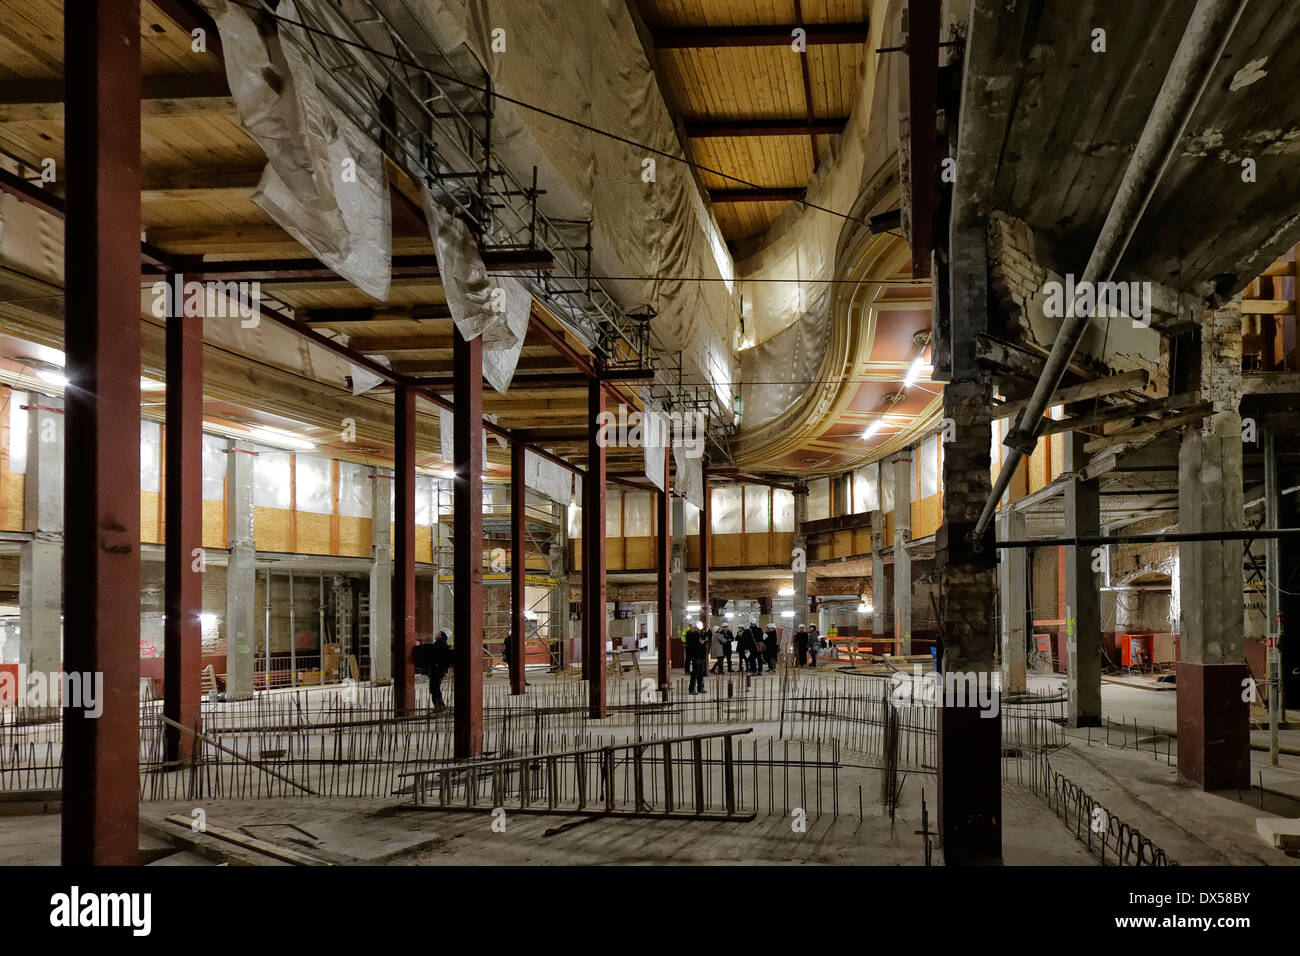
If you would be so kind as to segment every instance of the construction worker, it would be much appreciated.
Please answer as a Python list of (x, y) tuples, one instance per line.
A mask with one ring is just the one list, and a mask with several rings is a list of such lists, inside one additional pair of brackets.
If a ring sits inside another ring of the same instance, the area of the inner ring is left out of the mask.
[(733, 635), (730, 629), (724, 625), (713, 630), (712, 643), (712, 652), (715, 663), (709, 672), (717, 674), (722, 673), (725, 658), (726, 668), (729, 673), (732, 668), (731, 653), (731, 646), (733, 639)]
[(742, 626), (738, 635), (738, 647), (742, 669), (750, 673), (754, 673), (757, 654), (756, 640), (753, 632), (749, 626)]
[(809, 646), (809, 635), (805, 624), (800, 624), (794, 638), (794, 644), (797, 656), (797, 666), (802, 667), (807, 667)]
[(449, 643), (449, 632), (445, 629), (440, 629), (427, 656), (429, 672), (430, 690), (432, 698), (432, 707), (441, 708), (446, 706), (441, 693), (441, 684), (448, 670), (453, 666), (454, 656)]
[(778, 630), (774, 624), (769, 623), (765, 632), (764, 641), (768, 666), (771, 671), (775, 672), (780, 654), (780, 636)]
[(702, 621), (698, 621), (686, 634), (686, 655), (687, 667), (690, 678), (688, 694), (705, 693), (704, 682), (710, 639), (709, 631), (705, 629)]
[(763, 631), (756, 622), (751, 620), (748, 629), (750, 633), (754, 648), (754, 652), (751, 658), (751, 672), (761, 675), (767, 652)]

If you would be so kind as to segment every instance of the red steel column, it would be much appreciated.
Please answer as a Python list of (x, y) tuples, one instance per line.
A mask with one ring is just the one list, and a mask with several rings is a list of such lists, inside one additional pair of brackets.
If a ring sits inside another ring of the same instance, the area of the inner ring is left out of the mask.
[(708, 627), (710, 622), (709, 566), (711, 549), (711, 493), (707, 466), (702, 466), (701, 470), (703, 489), (703, 504), (699, 516), (699, 598), (700, 610), (699, 619)]
[(482, 452), (482, 337), (467, 341), (457, 329), (454, 335), (454, 481), (453, 502), (454, 562), (454, 756), (461, 759), (481, 754), (483, 745), (482, 706), (483, 537)]
[(395, 436), (393, 493), (394, 509), (394, 534), (391, 585), (392, 591), (391, 662), (394, 693), (394, 713), (398, 716), (407, 716), (415, 709), (413, 648), (416, 640), (415, 615), (415, 389), (405, 386), (395, 388), (394, 432)]
[(524, 656), (526, 623), (525, 608), (526, 541), (525, 528), (526, 490), (524, 481), (526, 462), (526, 446), (520, 440), (514, 440), (511, 445), (511, 579), (511, 627), (508, 639), (511, 646), (509, 673), (512, 694), (524, 694), (526, 689)]
[(65, 671), (102, 677), (102, 715), (91, 719), (83, 708), (64, 708), (62, 862), (66, 865), (135, 865), (138, 861), (140, 554), (139, 424), (140, 420), (140, 12), (138, 0), (64, 5), (66, 214), (65, 245), (66, 374), (69, 380), (65, 393)]
[(671, 514), (670, 449), (666, 445), (664, 452), (663, 489), (658, 500), (658, 538), (656, 543), (657, 585), (656, 619), (657, 623), (656, 650), (658, 661), (658, 681), (661, 691), (666, 691), (670, 685), (671, 673), (670, 649), (671, 633), (670, 576), (672, 556)]
[[(172, 306), (168, 309), (166, 333), (165, 602), (164, 715), (186, 728), (195, 728), (200, 712), (202, 568), (202, 505), (203, 317), (186, 318), (178, 307), (183, 300), (183, 275), (174, 273), (167, 276)], [(166, 761), (190, 764), (195, 750), (195, 737), (169, 725), (164, 728)]]
[(606, 536), (606, 450), (600, 439), (599, 417), (605, 410), (605, 392), (598, 379), (591, 379), (588, 386), (588, 467), (583, 486), (584, 499), (583, 584), (584, 669), (589, 687), (589, 717), (594, 719), (604, 718), (606, 710), (605, 675), (606, 611)]

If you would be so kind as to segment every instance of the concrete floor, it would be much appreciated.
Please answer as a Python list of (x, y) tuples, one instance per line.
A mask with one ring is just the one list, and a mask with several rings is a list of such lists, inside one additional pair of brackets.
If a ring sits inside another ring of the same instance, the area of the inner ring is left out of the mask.
[[(215, 801), (204, 807), (211, 825), (233, 830), (248, 826), (262, 839), (340, 865), (743, 863), (802, 865), (923, 865), (920, 802), (923, 791), (935, 826), (935, 776), (908, 775), (893, 826), (878, 804), (879, 777), (875, 770), (847, 767), (841, 771), (839, 816), (835, 820), (828, 795), (820, 818), (810, 813), (806, 832), (795, 832), (780, 810), (769, 814), (762, 802), (756, 819), (746, 822), (597, 818), (577, 823), (574, 817), (507, 812), (505, 832), (494, 832), (490, 813), (399, 810), (399, 798), (358, 800), (301, 798), (247, 801)], [(1181, 864), (1295, 865), (1298, 861), (1266, 845), (1254, 832), (1259, 816), (1300, 816), (1300, 802), (1268, 794), (1261, 812), (1259, 792), (1206, 794), (1178, 778), (1163, 734), (1176, 726), (1176, 694), (1103, 683), (1103, 708), (1114, 723), (1139, 721), (1138, 746), (1130, 730), (1122, 747), (1116, 731), (1107, 746), (1104, 731), (1067, 731), (1068, 746), (1050, 757), (1053, 765), (1110, 812), (1148, 836)], [(1016, 761), (1004, 762), (1004, 861), (1009, 865), (1097, 865), (1069, 827), (1047, 808), (1043, 798), (1016, 784)], [(190, 817), (193, 805), (141, 803), (142, 843), (157, 865), (209, 865), (220, 862), (284, 865), (208, 836), (197, 836), (164, 820), (170, 813)], [(58, 815), (0, 816), (0, 864), (49, 865), (58, 862), (59, 822)], [(1268, 789), (1300, 796), (1300, 758), (1283, 755), (1279, 768), (1269, 768), (1267, 754), (1255, 752), (1252, 761)], [(1057, 675), (1031, 678), (1032, 689), (1049, 690), (1064, 681)], [(1300, 731), (1282, 731), (1284, 743), (1300, 747)], [(777, 727), (758, 723), (755, 734), (774, 735)], [(855, 793), (860, 785), (866, 798), (860, 819)]]

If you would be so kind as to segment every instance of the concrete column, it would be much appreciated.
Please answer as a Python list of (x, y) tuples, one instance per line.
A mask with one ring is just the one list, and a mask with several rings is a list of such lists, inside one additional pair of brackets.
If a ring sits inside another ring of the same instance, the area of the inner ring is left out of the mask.
[[(1250, 675), (1244, 660), (1243, 542), (1233, 540), (1180, 543), (1180, 610), (1181, 654), (1177, 676), (1179, 748), (1179, 774), (1199, 783), (1205, 790), (1250, 786), (1248, 709), (1241, 690)], [(1179, 523), (1181, 532), (1239, 532), (1243, 525), (1242, 424), (1238, 409), (1241, 395), (1241, 317), (1234, 305), (1207, 313), (1202, 329), (1200, 377), (1201, 398), (1211, 403), (1213, 413), (1199, 426), (1185, 430), (1179, 457)]]
[(226, 695), (228, 700), (247, 700), (254, 695), (254, 645), (257, 632), (256, 579), (256, 556), (253, 533), (253, 467), (255, 459), (249, 442), (231, 440), (227, 447), (227, 545), (228, 549), (225, 629), (226, 635)]
[(19, 659), (29, 673), (56, 674), (62, 667), (62, 594), (64, 519), (64, 430), (63, 399), (28, 393), (26, 478), (24, 484), (24, 528), (33, 534), (32, 540), (24, 542), (20, 549), (20, 626)]
[[(1001, 652), (1002, 662), (1002, 685), (1004, 693), (1020, 693), (1026, 690), (1026, 662), (1029, 625), (1028, 610), (1029, 603), (1028, 548), (1003, 549), (999, 554), (998, 574), (999, 600), (1002, 634)], [(998, 519), (998, 537), (1003, 540), (1023, 540), (1026, 536), (1025, 515), (1005, 507)]]
[[(1068, 717), (1070, 727), (1101, 726), (1101, 635), (1099, 577), (1093, 569), (1093, 547), (1067, 547), (1065, 551)], [(1064, 531), (1066, 537), (1100, 535), (1100, 508), (1099, 483), (1096, 479), (1089, 481), (1072, 480), (1066, 487), (1064, 493)], [(1068, 472), (1080, 472), (1088, 461), (1082, 449), (1088, 436), (1073, 432), (1064, 434), (1065, 459), (1063, 468)]]
[[(963, 692), (945, 696), (939, 713), (938, 752), (939, 827), (947, 864), (989, 863), (1001, 857), (1001, 751), (999, 694), (991, 688), (998, 631), (995, 620), (996, 580), (992, 527), (977, 543), (968, 539), (991, 491), (990, 460), (992, 393), (986, 380), (950, 382), (943, 391), (944, 416), (952, 422), (954, 440), (945, 443), (942, 468), (943, 522), (936, 535), (935, 567), (939, 577), (940, 624), (942, 628), (944, 685)], [(969, 698), (972, 685), (983, 698), (977, 708)]]
[(894, 635), (901, 640), (897, 645), (897, 653), (903, 656), (911, 655), (911, 615), (912, 605), (911, 560), (908, 548), (911, 537), (911, 504), (912, 480), (911, 473), (912, 451), (892, 459), (894, 489), (895, 525), (893, 557), (894, 597)]
[(792, 555), (793, 583), (794, 592), (793, 603), (794, 617), (791, 621), (791, 632), (796, 631), (799, 625), (806, 622), (809, 609), (807, 587), (807, 541), (803, 531), (803, 525), (806, 520), (807, 506), (807, 490), (805, 482), (798, 482), (794, 498), (794, 529), (793, 548), (797, 553)]
[(375, 468), (372, 472), (372, 554), (369, 591), (370, 679), (372, 683), (385, 684), (392, 678), (391, 655), (392, 625), (392, 573), (391, 528), (393, 481), (391, 471)]
[[(882, 511), (878, 510), (871, 513), (872, 571), (871, 575), (872, 587), (872, 637), (881, 638), (892, 636), (893, 619), (891, 593), (891, 582), (887, 580), (883, 551), (886, 546), (886, 514)], [(883, 488), (883, 476), (879, 487)]]

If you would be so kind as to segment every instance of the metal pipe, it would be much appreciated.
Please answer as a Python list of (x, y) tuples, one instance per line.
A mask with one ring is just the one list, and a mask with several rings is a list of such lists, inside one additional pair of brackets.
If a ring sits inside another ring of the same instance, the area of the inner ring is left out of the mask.
[[(1125, 174), (1116, 193), (1078, 286), (1110, 280), (1167, 166), (1178, 149), (1183, 132), (1215, 68), (1248, 0), (1199, 0), (1189, 20)], [(1033, 453), (1049, 400), (1058, 387), (1091, 319), (1091, 309), (1080, 315), (1070, 301), (1066, 317), (1032, 395), (1004, 444), (1011, 450), (998, 475), (982, 513), (969, 538), (975, 546), (990, 524), (999, 503), (1022, 458)]]
[[(1267, 639), (1266, 644), (1267, 678), (1269, 686), (1269, 750), (1271, 766), (1279, 766), (1279, 724), (1282, 719), (1281, 692), (1280, 625), (1280, 597), (1278, 589), (1281, 571), (1279, 561), (1280, 552), (1278, 538), (1267, 539), (1265, 554)], [(1263, 434), (1265, 526), (1275, 530), (1279, 521), (1279, 475), (1274, 432), (1272, 428), (1265, 428)]]
[(1047, 547), (1095, 547), (1120, 544), (1154, 544), (1188, 542), (1247, 540), (1272, 540), (1300, 535), (1300, 528), (1272, 529), (1260, 528), (1235, 531), (1221, 531), (1115, 536), (1083, 536), (997, 541), (994, 545), (996, 549)]

